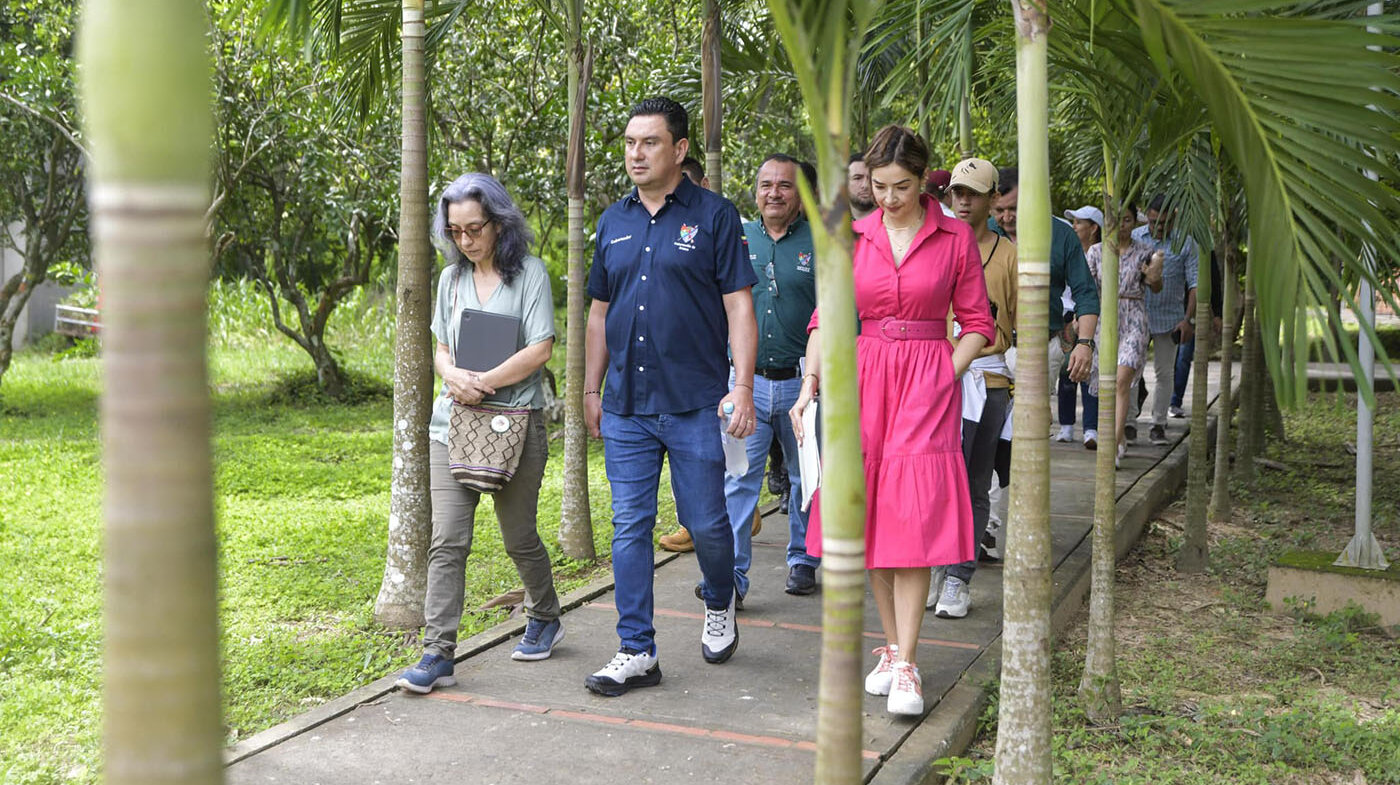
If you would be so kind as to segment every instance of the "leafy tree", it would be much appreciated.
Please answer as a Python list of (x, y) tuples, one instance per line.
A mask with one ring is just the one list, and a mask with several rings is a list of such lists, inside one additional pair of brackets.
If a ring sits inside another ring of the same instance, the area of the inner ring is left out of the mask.
[(205, 230), (209, 188), (209, 147), (213, 134), (205, 8), (183, 0), (88, 0), (81, 41), (84, 109), (92, 151), (90, 191), (94, 207), (93, 238), (104, 297), (104, 390), (101, 415), (105, 473), (105, 780), (114, 785), (211, 785), (222, 781), (216, 568), (205, 312), (209, 259)]
[(83, 231), (87, 211), (83, 181), (83, 150), (76, 127), (76, 106), (72, 49), (74, 6), (70, 1), (45, 5), (10, 0), (0, 5), (0, 249), (9, 249), (24, 260), (21, 269), (0, 282), (0, 381), (12, 361), (14, 333), (21, 314), (37, 287), (46, 280), (50, 266), (59, 261), (73, 261), (89, 266), (87, 237)]
[(259, 43), (245, 25), (228, 32), (216, 31), (219, 130), (216, 178), (220, 194), (212, 212), (217, 263), (253, 277), (270, 301), (275, 327), (309, 354), (315, 366), (319, 385), (331, 397), (340, 397), (347, 381), (335, 351), (325, 341), (326, 326), (336, 306), (357, 287), (368, 283), (393, 257), (397, 241), (392, 230), (394, 151), (385, 144), (393, 135), (387, 119), (375, 116), (360, 124), (329, 120), (330, 100), (323, 85), (333, 84), (338, 74), (329, 66), (313, 67), (277, 51), (277, 42)]

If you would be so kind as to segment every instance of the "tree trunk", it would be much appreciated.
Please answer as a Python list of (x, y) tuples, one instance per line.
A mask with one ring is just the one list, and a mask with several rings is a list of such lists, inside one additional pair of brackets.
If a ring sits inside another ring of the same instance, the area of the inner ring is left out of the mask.
[(402, 147), (394, 391), (393, 455), (386, 567), (375, 608), (375, 620), (388, 627), (408, 629), (422, 626), (426, 585), (427, 553), (431, 535), (427, 430), (433, 396), (432, 350), (429, 329), (431, 252), (428, 235), (427, 159), (425, 113), (424, 0), (403, 0), (402, 35)]
[(964, 32), (965, 57), (969, 65), (967, 72), (963, 75), (962, 94), (959, 104), (958, 127), (960, 156), (964, 159), (973, 157), (976, 151), (970, 107), (972, 62), (973, 54), (972, 44), (973, 40), (972, 20), (970, 14)]
[(582, 38), (583, 0), (569, 0), (567, 7), (569, 63), (568, 78), (570, 127), (566, 163), (568, 203), (568, 278), (565, 349), (566, 355), (564, 424), (564, 469), (559, 540), (564, 553), (570, 558), (590, 561), (596, 559), (588, 484), (588, 444), (583, 407), (584, 396), (586, 315), (585, 310), (586, 263), (584, 255), (585, 143), (586, 98), (591, 77), (592, 57)]
[(702, 109), (705, 149), (704, 153), (706, 176), (709, 182), (709, 188), (715, 193), (723, 195), (723, 178), (721, 148), (722, 144), (722, 102), (721, 81), (722, 77), (721, 56), (722, 41), (721, 30), (721, 12), (719, 0), (705, 0), (705, 17), (702, 29)]
[(0, 291), (0, 383), (12, 362), (14, 334), (20, 315), (32, 295), (34, 288), (29, 270), (29, 260), (26, 256), (25, 271), (12, 276)]
[(1229, 483), (1231, 418), (1234, 412), (1234, 401), (1232, 395), (1233, 353), (1234, 339), (1239, 325), (1235, 317), (1235, 292), (1234, 264), (1235, 250), (1227, 230), (1222, 235), (1223, 242), (1217, 244), (1223, 249), (1222, 264), (1222, 311), (1226, 323), (1220, 342), (1221, 347), (1219, 396), (1213, 488), (1209, 512), (1209, 521), (1221, 523), (1230, 521), (1232, 516), (1232, 501)]
[(1018, 234), (1018, 355), (1023, 358), (1017, 373), (1018, 395), (1032, 404), (1014, 407), (1013, 473), (1004, 568), (1004, 633), (994, 785), (1048, 785), (1051, 778), (1051, 701), (1050, 678), (1051, 541), (1049, 519), (1048, 405), (1049, 377), (1046, 358), (1049, 297), (1049, 257), (1052, 227), (1049, 190), (1047, 45), (1050, 23), (1046, 7), (1027, 0), (1013, 0), (1017, 34), (1017, 119), (1021, 217)]
[(1099, 353), (1099, 423), (1106, 426), (1114, 438), (1101, 442), (1096, 454), (1095, 510), (1092, 536), (1091, 587), (1086, 658), (1077, 695), (1087, 716), (1096, 723), (1111, 722), (1121, 711), (1121, 690), (1116, 671), (1115, 612), (1114, 591), (1116, 552), (1117, 361), (1120, 331), (1118, 313), (1120, 256), (1116, 228), (1125, 207), (1116, 193), (1117, 169), (1105, 144), (1105, 227), (1116, 227), (1104, 232), (1102, 245)]
[(769, 0), (768, 4), (801, 89), (816, 150), (818, 181), (815, 194), (804, 179), (799, 182), (812, 230), (817, 263), (821, 396), (823, 466), (821, 500), (824, 586), (822, 594), (823, 621), (815, 776), (818, 785), (847, 785), (862, 781), (862, 684), (863, 610), (865, 590), (865, 472), (860, 438), (855, 348), (856, 316), (851, 258), (853, 239), (846, 182), (855, 71), (861, 45), (880, 3), (871, 1)]
[(1197, 326), (1195, 351), (1193, 359), (1191, 440), (1189, 446), (1188, 480), (1184, 537), (1176, 564), (1178, 571), (1189, 573), (1203, 572), (1208, 566), (1207, 511), (1210, 492), (1207, 477), (1208, 448), (1207, 423), (1209, 357), (1212, 346), (1211, 281), (1210, 251), (1198, 243), (1198, 261), (1195, 322)]
[(213, 137), (206, 13), (202, 5), (178, 0), (91, 0), (86, 4), (80, 43), (83, 99), (93, 157), (89, 169), (94, 248), (103, 287), (104, 375), (101, 416), (105, 475), (105, 781), (111, 785), (212, 784), (222, 781), (219, 652), (209, 399), (205, 357), (209, 256), (203, 218), (210, 195), (209, 146)]
[(330, 349), (318, 333), (307, 336), (310, 347), (309, 351), (315, 366), (319, 388), (327, 395), (333, 399), (340, 399), (345, 391), (345, 375)]
[(1234, 468), (1236, 481), (1244, 485), (1252, 485), (1254, 480), (1255, 443), (1251, 434), (1259, 417), (1258, 404), (1258, 392), (1263, 372), (1261, 367), (1262, 355), (1255, 350), (1258, 337), (1257, 317), (1255, 311), (1254, 275), (1255, 259), (1252, 251), (1246, 259), (1245, 285), (1242, 315), (1243, 327), (1243, 349), (1241, 373), (1242, 379), (1239, 412), (1239, 419)]

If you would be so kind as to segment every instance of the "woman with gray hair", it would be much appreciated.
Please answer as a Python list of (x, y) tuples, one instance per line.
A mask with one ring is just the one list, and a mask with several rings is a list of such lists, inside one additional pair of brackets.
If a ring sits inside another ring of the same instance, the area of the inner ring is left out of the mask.
[[(514, 474), (495, 494), (495, 509), (507, 553), (513, 559), (525, 588), (526, 631), (511, 658), (524, 661), (546, 659), (564, 635), (549, 556), (537, 530), (537, 501), (548, 452), (542, 408), (544, 401), (541, 369), (552, 354), (554, 324), (549, 276), (542, 260), (527, 253), (533, 237), (520, 210), (496, 178), (475, 173), (462, 176), (445, 189), (436, 206), (431, 238), (448, 263), (440, 277), (431, 330), (436, 338), (435, 369), (444, 382), (429, 425), (430, 475), (433, 533), (429, 553), (423, 658), (402, 674), (396, 685), (421, 694), (454, 683), (454, 657), (463, 605), (466, 560), (471, 548), (475, 513), (481, 493), (458, 481), (451, 470), (448, 443), (449, 423), (454, 402), (473, 407), (487, 399), (500, 406), (529, 410), (519, 465)], [(460, 333), (465, 309), (517, 318), (520, 326), (514, 353), (492, 368), (460, 368), (456, 362), (458, 346), (482, 337)]]

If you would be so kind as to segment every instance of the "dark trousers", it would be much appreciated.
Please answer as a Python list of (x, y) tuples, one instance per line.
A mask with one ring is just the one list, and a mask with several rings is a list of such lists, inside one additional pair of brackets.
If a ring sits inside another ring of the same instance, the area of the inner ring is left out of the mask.
[[(1005, 388), (989, 388), (981, 419), (976, 422), (963, 419), (962, 448), (968, 475), (974, 530), (973, 543), (979, 543), (986, 531), (990, 513), (989, 489), (997, 455), (999, 438), (1004, 426), (1010, 401), (1009, 390)], [(947, 574), (969, 583), (978, 566), (975, 559), (948, 567)]]
[(1184, 396), (1187, 386), (1194, 357), (1195, 338), (1189, 341), (1185, 341), (1178, 345), (1174, 373), (1174, 388), (1171, 400), (1171, 405), (1179, 408), (1183, 406)]
[(1084, 417), (1083, 430), (1098, 430), (1098, 397), (1090, 392), (1089, 382), (1074, 383), (1070, 381), (1067, 372), (1060, 375), (1057, 392), (1058, 404), (1058, 419), (1060, 425), (1074, 425), (1076, 421), (1076, 393), (1082, 390)]

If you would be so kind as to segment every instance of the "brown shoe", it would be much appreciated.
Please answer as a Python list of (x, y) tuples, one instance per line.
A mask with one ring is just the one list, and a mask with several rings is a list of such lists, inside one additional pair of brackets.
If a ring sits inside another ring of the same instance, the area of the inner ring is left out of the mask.
[(694, 547), (692, 539), (688, 530), (682, 526), (674, 533), (669, 535), (665, 535), (659, 538), (659, 544), (662, 549), (667, 551), (681, 553), (694, 551)]
[(760, 534), (762, 527), (762, 513), (756, 508), (753, 518), (751, 536), (757, 536)]

